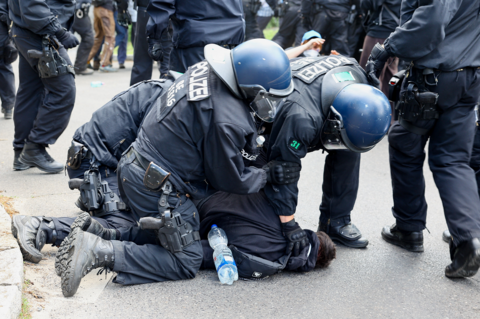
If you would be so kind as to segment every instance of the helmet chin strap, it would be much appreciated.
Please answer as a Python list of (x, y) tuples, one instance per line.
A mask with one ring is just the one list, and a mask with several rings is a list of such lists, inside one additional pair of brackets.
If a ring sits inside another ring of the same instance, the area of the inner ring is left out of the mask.
[(240, 99), (244, 99), (239, 89), (235, 74), (235, 71), (232, 63), (231, 50), (222, 47), (215, 44), (209, 44), (205, 46), (204, 51), (205, 58), (211, 67), (214, 72), (230, 90), (236, 97)]

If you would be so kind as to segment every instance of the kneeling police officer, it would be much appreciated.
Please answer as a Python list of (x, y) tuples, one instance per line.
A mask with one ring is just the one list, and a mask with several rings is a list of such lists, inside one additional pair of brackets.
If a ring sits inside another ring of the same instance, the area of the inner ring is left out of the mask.
[(46, 151), (46, 146), (53, 144), (66, 128), (74, 105), (75, 97), (75, 91), (74, 71), (66, 49), (76, 47), (79, 42), (75, 36), (67, 30), (71, 27), (74, 18), (75, 0), (33, 0), (27, 1), (9, 0), (9, 16), (13, 23), (11, 32), (19, 52), (19, 68), (20, 80), (15, 105), (14, 113), (15, 135), (13, 145), (15, 151), (14, 170), (23, 170), (35, 166), (46, 173), (60, 173), (65, 165), (54, 160)]
[(469, 165), (475, 134), (475, 120), (474, 107), (478, 100), (480, 89), (480, 41), (479, 14), (480, 0), (425, 1), (403, 0), (400, 25), (385, 41), (383, 47), (378, 44), (373, 49), (366, 66), (369, 77), (378, 84), (378, 78), (387, 58), (394, 56), (411, 62), (403, 82), (398, 107), (399, 121), (395, 122), (389, 134), (389, 146), (394, 205), (392, 211), (397, 222), (390, 227), (384, 227), (381, 233), (384, 240), (412, 252), (423, 252), (423, 231), (426, 227), (427, 204), (425, 198), (425, 185), (423, 170), (425, 155), (424, 149), (429, 139), (429, 164), (441, 198), (448, 227), (453, 240), (449, 243), (452, 263), (445, 268), (445, 275), (449, 277), (469, 277), (476, 274), (480, 266), (480, 202), (474, 172)]
[[(144, 229), (136, 227), (120, 231), (121, 241), (108, 241), (77, 228), (64, 242), (59, 250), (58, 261), (65, 260), (62, 275), (62, 289), (64, 296), (72, 296), (76, 291), (84, 274), (94, 268), (106, 267), (118, 273), (115, 282), (123, 284), (132, 284), (193, 278), (200, 267), (203, 255), (199, 234), (199, 216), (195, 203), (218, 190), (242, 194), (257, 193), (268, 182), (280, 184), (298, 181), (298, 164), (273, 162), (261, 169), (248, 166), (257, 156), (257, 128), (248, 104), (258, 116), (262, 116), (267, 107), (291, 93), (293, 89), (290, 66), (287, 56), (279, 46), (268, 40), (250, 40), (230, 51), (215, 45), (205, 46), (206, 60), (191, 66), (159, 99), (146, 115), (139, 129), (138, 137), (119, 162), (118, 169), (119, 190), (122, 197)], [(294, 244), (299, 240), (292, 236), (286, 239)], [(158, 217), (153, 223), (142, 217)]]

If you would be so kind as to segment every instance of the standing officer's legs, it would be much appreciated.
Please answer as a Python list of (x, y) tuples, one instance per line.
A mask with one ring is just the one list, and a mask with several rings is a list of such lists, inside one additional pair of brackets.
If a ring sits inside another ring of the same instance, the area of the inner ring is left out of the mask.
[(322, 188), (323, 193), (322, 200), (320, 207), (321, 211), (318, 230), (326, 232), (334, 241), (340, 242), (349, 247), (358, 248), (365, 248), (368, 244), (368, 240), (362, 237), (361, 233), (351, 222), (350, 216), (356, 201), (359, 183), (360, 154), (346, 150), (330, 151), (326, 158), (324, 172), (324, 180)]
[[(296, 45), (296, 38), (297, 24), (302, 24), (299, 23), (300, 19), (298, 12), (298, 6), (291, 6), (285, 14), (281, 20), (278, 32), (275, 35), (272, 40), (278, 44), (284, 49), (291, 47), (294, 43), (294, 41)], [(300, 36), (300, 42), (303, 35), (303, 32)]]
[(148, 20), (149, 16), (146, 11), (146, 7), (141, 7), (139, 6), (137, 10), (137, 21), (136, 26), (134, 48), (134, 62), (131, 74), (130, 85), (133, 85), (139, 82), (146, 80), (150, 80), (152, 76), (152, 67), (153, 61), (148, 54), (148, 45), (146, 35), (146, 27)]
[(86, 75), (93, 74), (93, 70), (87, 70), (87, 65), (89, 54), (93, 46), (94, 42), (94, 36), (90, 19), (89, 15), (85, 15), (84, 17), (80, 19), (76, 16), (72, 28), (72, 32), (77, 32), (81, 37), (81, 42), (78, 48), (74, 66), (75, 73), (81, 75)]
[(12, 119), (12, 110), (14, 106), (15, 100), (15, 80), (13, 70), (11, 64), (6, 64), (4, 60), (3, 55), (5, 51), (5, 45), (9, 42), (8, 29), (5, 23), (0, 22), (0, 88), (1, 110), (4, 115), (5, 119)]

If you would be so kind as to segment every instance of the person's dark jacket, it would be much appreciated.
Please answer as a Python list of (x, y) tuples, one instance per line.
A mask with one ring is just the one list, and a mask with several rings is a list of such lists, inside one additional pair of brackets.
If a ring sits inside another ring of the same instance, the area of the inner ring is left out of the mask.
[(221, 0), (151, 0), (146, 10), (150, 16), (147, 26), (147, 36), (153, 39), (160, 40), (163, 33), (168, 30), (169, 19), (171, 19), (174, 30), (174, 36), (173, 41), (175, 48), (203, 47), (208, 44), (212, 43), (220, 45), (236, 45), (244, 42), (244, 35), (245, 23), (243, 17), (243, 9), (242, 0), (231, 0), (229, 1)]
[(80, 127), (76, 130), (73, 139), (87, 147), (101, 164), (111, 168), (116, 168), (123, 152), (130, 146), (137, 137), (138, 133), (138, 129), (146, 114), (157, 101), (164, 92), (171, 86), (173, 82), (169, 80), (151, 80), (136, 84), (127, 90), (117, 95), (109, 102), (93, 113), (91, 120)]
[(62, 28), (70, 29), (74, 18), (75, 4), (75, 0), (8, 0), (9, 12), (10, 20), (17, 26), (28, 30), (39, 35), (55, 35), (56, 32)]
[(466, 67), (480, 67), (480, 0), (421, 1), (415, 0), (403, 0), (401, 14), (401, 25), (389, 37), (384, 44), (386, 51), (392, 55), (407, 61), (413, 61), (416, 68), (422, 69), (429, 68), (444, 71), (452, 71)]
[(402, 0), (361, 0), (361, 7), (365, 15), (365, 22), (364, 24), (366, 29), (367, 35), (371, 37), (386, 39), (395, 29), (399, 24), (400, 20), (400, 12)]
[[(269, 137), (267, 156), (267, 161), (277, 160), (297, 163), (301, 165), (301, 160), (309, 152), (315, 151), (323, 148), (320, 137), (325, 117), (322, 110), (322, 85), (325, 73), (337, 66), (347, 65), (355, 68), (365, 76), (364, 71), (356, 61), (342, 56), (323, 56), (316, 58), (299, 58), (291, 60), (295, 90), (281, 107), (273, 123)], [(275, 185), (268, 183), (264, 189), (272, 207), (278, 215), (289, 216), (295, 214), (298, 197), (298, 191), (297, 182), (285, 185)], [(363, 82), (367, 83), (366, 76)]]
[(200, 199), (216, 190), (240, 194), (256, 193), (266, 184), (266, 174), (264, 170), (245, 165), (244, 159), (254, 161), (258, 152), (256, 140), (257, 136), (256, 124), (246, 101), (237, 98), (214, 72), (205, 60), (190, 67), (170, 88), (158, 101), (146, 116), (140, 128), (137, 139), (132, 145), (148, 162), (152, 161), (172, 173), (170, 180), (179, 190), (190, 194), (193, 199)]

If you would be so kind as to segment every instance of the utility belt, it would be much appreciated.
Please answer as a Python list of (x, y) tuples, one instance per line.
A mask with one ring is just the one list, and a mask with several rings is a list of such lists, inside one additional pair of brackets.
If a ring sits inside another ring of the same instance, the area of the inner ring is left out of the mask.
[(88, 15), (90, 7), (90, 3), (84, 2), (82, 3), (78, 3), (76, 9), (76, 16), (78, 19), (82, 19)]
[(290, 6), (289, 2), (288, 1), (284, 1), (282, 2), (277, 4), (274, 10), (274, 16), (280, 18), (284, 17), (287, 11), (289, 10)]
[(58, 51), (59, 45), (55, 38), (51, 38), (49, 34), (42, 37), (42, 51), (34, 50), (28, 50), (28, 57), (34, 59), (38, 59), (38, 73), (41, 78), (50, 78), (59, 76), (70, 73), (75, 77), (73, 66), (69, 65), (65, 59), (61, 57)]
[(180, 206), (178, 200), (176, 207), (172, 207), (168, 201), (170, 194), (176, 193), (178, 198), (180, 196), (172, 184), (169, 180), (171, 174), (153, 162), (147, 160), (132, 147), (126, 153), (127, 156), (133, 156), (136, 158), (131, 162), (145, 170), (143, 182), (145, 187), (151, 191), (157, 192), (161, 192), (158, 204), (158, 210), (161, 218), (147, 217), (141, 218), (139, 222), (142, 229), (146, 229), (155, 230), (161, 245), (173, 254), (181, 252), (195, 241), (200, 241), (200, 235), (198, 231), (194, 231), (192, 225), (184, 220), (179, 210), (187, 210), (182, 212), (187, 215), (192, 213), (195, 219), (196, 210), (195, 206), (189, 198), (186, 203)]
[[(434, 120), (439, 119), (440, 111), (437, 105), (439, 94), (428, 90), (427, 85), (432, 86), (436, 86), (438, 82), (436, 71), (432, 69), (417, 69), (410, 65), (405, 72), (402, 71), (393, 76), (390, 82), (390, 100), (396, 104), (395, 109), (398, 113), (398, 118), (399, 122), (404, 128), (413, 133), (420, 135), (424, 135), (428, 133), (429, 129), (421, 128), (412, 124), (420, 120)], [(407, 81), (407, 83), (402, 82)]]
[(73, 139), (71, 145), (68, 150), (67, 155), (67, 166), (72, 169), (75, 170), (79, 169), (81, 165), (82, 161), (86, 159), (91, 160), (93, 156), (93, 153), (86, 148), (83, 144), (79, 143), (74, 140)]

